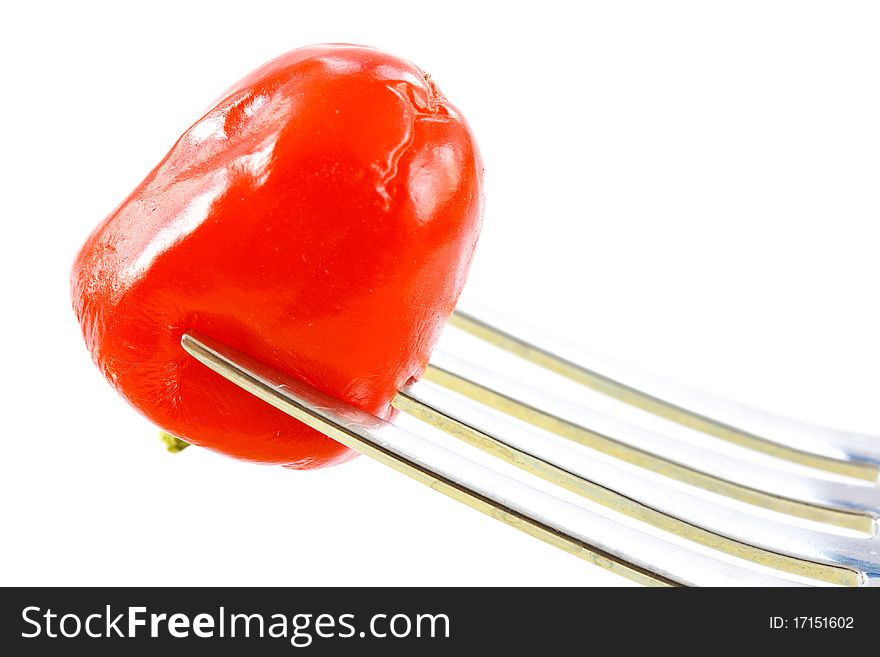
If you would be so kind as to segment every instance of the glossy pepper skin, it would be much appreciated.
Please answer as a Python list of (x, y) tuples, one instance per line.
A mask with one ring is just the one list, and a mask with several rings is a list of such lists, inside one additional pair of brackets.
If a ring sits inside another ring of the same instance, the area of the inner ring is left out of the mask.
[(179, 139), (165, 158), (85, 242), (74, 263), (71, 282), (73, 306), (92, 357), (106, 377), (133, 406), (166, 431), (188, 441), (242, 459), (303, 469), (338, 463), (353, 456), (349, 450), (249, 395), (193, 360), (180, 347), (181, 334), (190, 328), (218, 339), (361, 409), (388, 418), (391, 398), (408, 379), (421, 376), (437, 338), (463, 287), (479, 231), (483, 203), (481, 159), (467, 123), (423, 72), (407, 62), (369, 47), (324, 45), (295, 50), (264, 65), (238, 83)]

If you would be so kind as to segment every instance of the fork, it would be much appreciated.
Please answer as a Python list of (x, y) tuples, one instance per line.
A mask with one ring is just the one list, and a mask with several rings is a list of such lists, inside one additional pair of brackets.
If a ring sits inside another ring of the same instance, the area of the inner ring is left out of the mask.
[[(786, 586), (815, 585), (880, 586), (880, 539), (877, 534), (880, 494), (880, 438), (818, 427), (742, 406), (580, 350), (484, 308), (458, 305), (422, 379), (405, 384), (391, 404), (418, 422), (385, 421), (327, 395), (208, 336), (186, 331), (180, 342), (187, 353), (223, 377), (316, 430), (455, 499), (542, 540), (635, 581), (650, 585), (727, 586)], [(662, 419), (660, 431), (592, 408), (600, 398)], [(489, 455), (475, 460), (432, 437), (424, 422)], [(507, 463), (549, 483), (534, 483), (503, 473)], [(527, 383), (540, 375), (522, 375), (527, 368), (540, 369), (554, 385)], [(453, 352), (443, 345), (448, 333), (458, 333), (462, 344)], [(484, 363), (490, 351), (494, 358), (491, 368)]]

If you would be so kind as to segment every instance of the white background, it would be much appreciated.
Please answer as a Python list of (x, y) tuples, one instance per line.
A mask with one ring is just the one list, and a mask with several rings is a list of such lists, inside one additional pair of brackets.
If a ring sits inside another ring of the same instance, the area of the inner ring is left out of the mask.
[(467, 294), (590, 347), (743, 401), (818, 422), (880, 433), (880, 314), (876, 293), (880, 276), (880, 10), (874, 2), (417, 3), (249, 2), (21, 3), (0, 17), (2, 173), (3, 430), (0, 466), (0, 584), (407, 585), (616, 584), (624, 581), (516, 532), (363, 458), (345, 466), (305, 473), (239, 463), (195, 448), (173, 457), (157, 442), (157, 431), (116, 396), (89, 361), (68, 301), (68, 270), (74, 254), (92, 227), (131, 190), (218, 93), (257, 65), (289, 49), (316, 42), (343, 41), (376, 45), (424, 67), (469, 119), (481, 145), (488, 174), (485, 229)]

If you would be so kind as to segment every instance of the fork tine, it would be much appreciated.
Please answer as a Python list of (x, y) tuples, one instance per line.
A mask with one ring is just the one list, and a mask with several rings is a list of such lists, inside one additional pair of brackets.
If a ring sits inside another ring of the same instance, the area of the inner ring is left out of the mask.
[(622, 524), (572, 504), (513, 479), (446, 449), (427, 439), (356, 409), (208, 337), (187, 333), (181, 339), (182, 347), (197, 360), (228, 380), (309, 426), (447, 495), (508, 524), (610, 570), (647, 584), (760, 585), (797, 585), (787, 579), (723, 561)]
[(648, 430), (570, 402), (505, 375), (499, 369), (491, 370), (436, 349), (424, 378), (504, 413), (601, 452), (676, 480), (742, 501), (799, 517), (873, 534), (875, 518), (880, 514), (880, 488), (858, 480), (850, 484), (794, 473), (712, 450), (706, 446), (691, 444), (654, 431)]
[(395, 406), (505, 461), (612, 509), (699, 543), (774, 568), (840, 585), (862, 585), (876, 580), (880, 566), (880, 544), (877, 537), (851, 538), (793, 526), (754, 515), (672, 487), (660, 477), (650, 477), (642, 472), (622, 469), (610, 462), (566, 446), (558, 441), (517, 424), (465, 397), (456, 396), (429, 382), (419, 381), (407, 385), (395, 399)]
[[(463, 308), (461, 303), (449, 323), (518, 356), (633, 406), (716, 437), (807, 466), (874, 482), (880, 478), (880, 437), (851, 433), (812, 425), (734, 403), (613, 361), (552, 339), (486, 308)], [(552, 349), (543, 345), (555, 344)]]

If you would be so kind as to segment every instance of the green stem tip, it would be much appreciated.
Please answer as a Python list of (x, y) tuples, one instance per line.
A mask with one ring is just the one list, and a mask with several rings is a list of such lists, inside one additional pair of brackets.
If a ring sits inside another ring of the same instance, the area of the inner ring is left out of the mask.
[(191, 445), (185, 441), (180, 439), (173, 435), (163, 431), (160, 431), (160, 439), (165, 445), (168, 452), (175, 454), (180, 452)]

